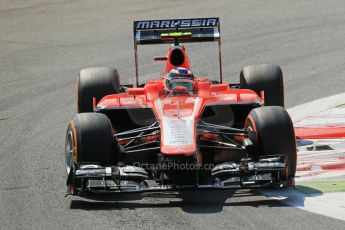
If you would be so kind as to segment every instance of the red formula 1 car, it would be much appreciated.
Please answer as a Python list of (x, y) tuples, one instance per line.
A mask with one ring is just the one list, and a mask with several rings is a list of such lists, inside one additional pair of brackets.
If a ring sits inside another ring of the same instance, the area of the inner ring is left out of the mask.
[[(133, 86), (121, 85), (117, 69), (104, 67), (84, 69), (80, 71), (77, 83), (78, 113), (70, 120), (67, 131), (65, 148), (68, 194), (75, 195), (109, 192), (142, 192), (176, 190), (250, 188), (269, 186), (283, 187), (293, 185), (296, 168), (296, 145), (293, 125), (289, 116), (284, 107), (283, 75), (279, 66), (271, 65), (254, 65), (243, 68), (240, 74), (240, 84), (223, 83), (222, 79), (219, 19), (214, 18), (134, 21), (134, 38), (136, 78)], [(212, 81), (196, 75), (191, 69), (184, 44), (191, 42), (215, 42), (219, 45), (220, 81)], [(137, 46), (147, 44), (169, 43), (167, 56), (155, 58), (155, 60), (165, 62), (164, 77), (148, 81), (139, 86), (138, 71)]]

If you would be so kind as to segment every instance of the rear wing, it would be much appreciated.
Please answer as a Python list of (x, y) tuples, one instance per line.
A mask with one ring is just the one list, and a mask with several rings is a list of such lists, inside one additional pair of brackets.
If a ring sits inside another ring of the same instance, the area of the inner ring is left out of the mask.
[(177, 31), (182, 32), (190, 32), (191, 35), (182, 40), (185, 42), (199, 42), (216, 41), (220, 40), (219, 23), (219, 18), (199, 18), (197, 19), (184, 19), (162, 20), (136, 21), (134, 23), (134, 37), (136, 45), (153, 44), (157, 44), (170, 43), (171, 41), (167, 40), (162, 34), (172, 33)]
[(179, 19), (157, 20), (133, 21), (134, 44), (136, 77), (133, 87), (138, 87), (139, 83), (138, 76), (138, 66), (137, 47), (138, 45), (161, 44), (174, 43), (174, 37), (178, 36), (180, 41), (184, 43), (197, 42), (218, 42), (219, 46), (219, 54), (220, 76), (220, 83), (222, 83), (222, 75), (221, 52), (220, 25), (219, 18), (195, 18), (191, 19)]

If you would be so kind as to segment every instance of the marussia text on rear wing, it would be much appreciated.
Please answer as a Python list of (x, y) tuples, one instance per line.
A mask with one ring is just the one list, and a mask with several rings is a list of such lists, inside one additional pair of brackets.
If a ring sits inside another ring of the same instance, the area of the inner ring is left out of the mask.
[(214, 17), (212, 18), (204, 18), (182, 19), (151, 20), (139, 21), (134, 21), (133, 26), (134, 40), (134, 44), (136, 76), (133, 87), (138, 87), (139, 80), (138, 79), (138, 63), (137, 46), (139, 45), (172, 43), (178, 47), (179, 42), (187, 43), (194, 42), (218, 42), (219, 48), (220, 81), (222, 84), (222, 75), (221, 52), (220, 25), (219, 17)]
[(189, 36), (182, 36), (181, 39), (184, 42), (199, 42), (216, 41), (220, 40), (220, 27), (219, 18), (197, 18), (195, 19), (180, 19), (158, 20), (135, 21), (133, 26), (134, 32), (135, 43), (139, 45), (146, 44), (154, 44), (171, 43), (171, 40), (167, 39), (167, 36), (163, 36), (169, 34), (176, 32), (185, 33)]

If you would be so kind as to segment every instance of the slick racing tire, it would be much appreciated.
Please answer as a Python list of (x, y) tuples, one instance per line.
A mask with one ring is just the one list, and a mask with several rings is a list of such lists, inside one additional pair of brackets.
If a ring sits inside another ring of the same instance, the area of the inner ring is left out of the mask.
[(73, 164), (82, 163), (98, 163), (102, 165), (111, 165), (115, 163), (116, 159), (116, 142), (114, 138), (112, 126), (109, 119), (104, 114), (98, 113), (83, 113), (74, 115), (70, 121), (67, 129), (65, 147), (65, 155), (67, 172), (68, 174)]
[(80, 113), (89, 112), (93, 112), (93, 99), (95, 96), (97, 102), (105, 96), (111, 94), (115, 94), (120, 92), (120, 80), (118, 72), (115, 68), (103, 67), (97, 67), (95, 68), (89, 68), (80, 70), (77, 82), (76, 90), (78, 103), (78, 112)]
[(285, 109), (279, 106), (268, 106), (264, 107), (260, 107), (252, 110), (249, 114), (246, 121), (245, 129), (249, 131), (254, 131), (249, 137), (253, 143), (255, 149), (259, 156), (268, 155), (274, 155), (281, 154), (287, 156), (287, 171), (286, 171), (288, 178), (293, 178), (295, 177), (297, 161), (297, 152), (296, 143), (293, 124), (289, 115)]
[(245, 89), (250, 89), (254, 91), (258, 94), (262, 91), (264, 91), (264, 100), (265, 106), (280, 106), (284, 107), (284, 93), (283, 76), (282, 71), (280, 67), (276, 65), (266, 64), (259, 65), (253, 65), (247, 66), (243, 68), (240, 74), (240, 88)]

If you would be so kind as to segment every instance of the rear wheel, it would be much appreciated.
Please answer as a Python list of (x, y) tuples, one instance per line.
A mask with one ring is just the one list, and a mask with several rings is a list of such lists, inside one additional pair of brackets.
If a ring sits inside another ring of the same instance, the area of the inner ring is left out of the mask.
[(269, 106), (253, 109), (247, 117), (245, 128), (247, 130), (254, 131), (253, 135), (249, 137), (254, 144), (255, 149), (259, 156), (268, 155), (285, 154), (287, 157), (287, 172), (288, 178), (293, 178), (295, 177), (297, 161), (297, 151), (294, 130), (293, 125), (291, 119), (289, 115), (285, 109), (279, 106)]
[(89, 68), (80, 70), (77, 82), (77, 87), (78, 111), (80, 113), (89, 112), (93, 112), (93, 99), (95, 96), (97, 102), (105, 96), (111, 94), (115, 94), (120, 92), (120, 80), (118, 72), (116, 69), (107, 67), (98, 67), (94, 68)]
[(113, 132), (111, 124), (108, 118), (104, 114), (96, 113), (83, 113), (74, 115), (70, 121), (68, 126), (66, 136), (65, 151), (66, 167), (68, 175), (73, 165), (73, 164), (82, 163), (98, 163), (102, 165), (111, 165), (115, 163), (117, 150), (116, 146), (117, 144), (113, 137)]
[(243, 68), (240, 74), (240, 87), (244, 89), (250, 89), (254, 91), (258, 94), (262, 91), (264, 91), (264, 101), (266, 106), (280, 106), (284, 107), (284, 93), (283, 76), (282, 71), (280, 67), (276, 65), (266, 64), (260, 65), (253, 65), (247, 66)]

